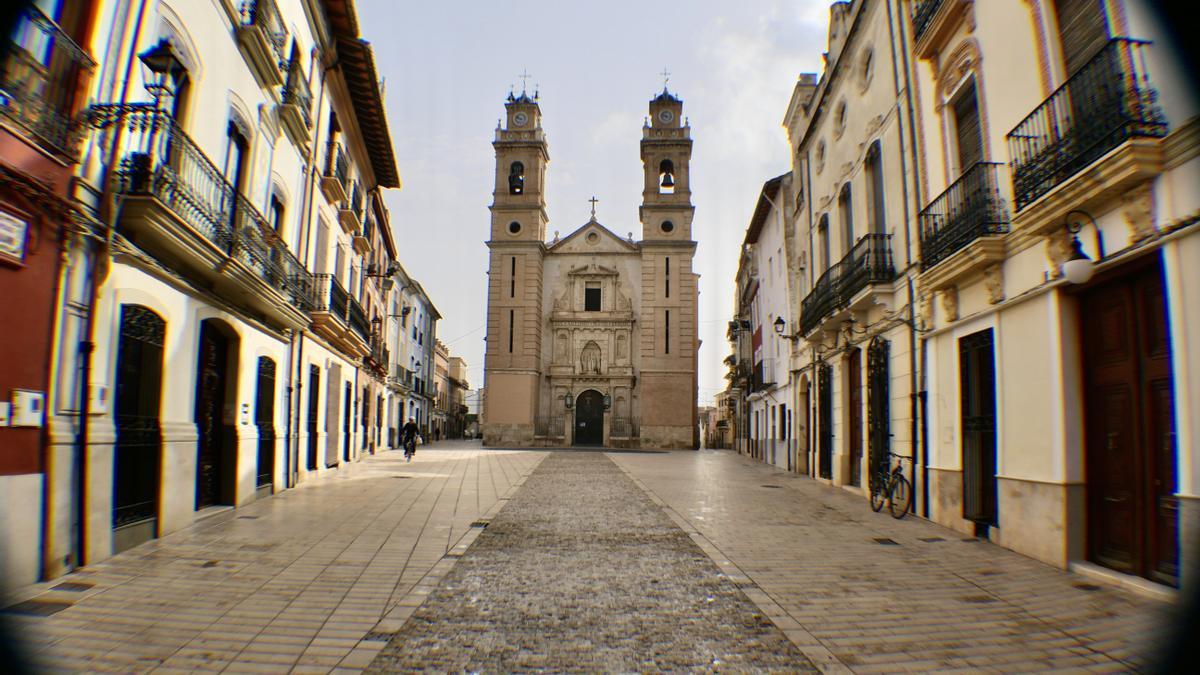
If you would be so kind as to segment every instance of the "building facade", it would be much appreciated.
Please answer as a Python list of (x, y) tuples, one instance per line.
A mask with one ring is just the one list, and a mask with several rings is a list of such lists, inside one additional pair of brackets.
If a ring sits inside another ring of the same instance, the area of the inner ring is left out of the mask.
[(919, 322), (922, 326), (928, 452), (926, 489), (919, 491), (922, 513), (934, 520), (1061, 566), (1100, 566), (1169, 586), (1179, 585), (1181, 569), (1200, 569), (1200, 432), (1195, 425), (1200, 409), (1200, 311), (1191, 299), (1200, 294), (1200, 198), (1195, 189), (1200, 169), (1197, 108), (1186, 65), (1176, 60), (1170, 37), (1149, 3), (1119, 0), (1015, 0), (1000, 2), (917, 2), (905, 7), (918, 124), (922, 205), (917, 222), (921, 254)]
[(692, 142), (679, 99), (665, 91), (650, 102), (641, 147), (644, 175), (641, 240), (616, 235), (593, 218), (564, 238), (546, 242), (545, 175), (549, 154), (538, 101), (523, 93), (506, 101), (506, 122), (496, 130), (496, 178), (491, 224), (483, 433), (486, 446), (605, 445), (696, 448), (697, 276), (691, 269), (696, 244), (691, 235), (692, 213), (689, 170)]
[(381, 447), (388, 353), (382, 330), (390, 290), (384, 282), (396, 258), (381, 189), (400, 187), (371, 50), (360, 37), (354, 12), (341, 2), (259, 0), (239, 5), (160, 1), (139, 4), (115, 0), (93, 4), (99, 26), (89, 43), (97, 63), (72, 195), (87, 230), (66, 251), (54, 321), (59, 334), (48, 411), (44, 491), (42, 531), (37, 578), (54, 576), (309, 479)]
[[(1199, 294), (1200, 226), (1198, 110), (1187, 72), (1151, 4), (1129, 0), (1017, 0), (983, 3), (966, 0), (856, 0), (832, 4), (825, 73), (799, 78), (785, 120), (793, 152), (794, 255), (790, 258), (793, 329), (787, 324), (795, 405), (807, 422), (808, 464), (796, 463), (823, 482), (865, 494), (879, 468), (899, 464), (914, 481), (917, 514), (1058, 566), (1084, 571), (1100, 568), (1176, 587), (1184, 570), (1197, 569), (1200, 473), (1196, 350), (1200, 348), (1200, 313), (1185, 299)], [(742, 251), (738, 308), (730, 327), (729, 387), (738, 449), (769, 461), (754, 442), (756, 301), (761, 271), (756, 251)]]
[(80, 156), (75, 118), (87, 101), (86, 96), (96, 65), (88, 48), (95, 23), (95, 7), (86, 2), (61, 2), (48, 12), (33, 4), (17, 13), (11, 34), (6, 34), (0, 71), (0, 230), (0, 323), (6, 327), (0, 358), (0, 567), (8, 583), (27, 583), (37, 579), (41, 570), (40, 549), (42, 534), (39, 518), (28, 517), (44, 503), (46, 469), (45, 444), (46, 405), (56, 396), (53, 374), (54, 351), (59, 348), (55, 310), (62, 283), (62, 259), (72, 242), (86, 231), (71, 200), (71, 176)]

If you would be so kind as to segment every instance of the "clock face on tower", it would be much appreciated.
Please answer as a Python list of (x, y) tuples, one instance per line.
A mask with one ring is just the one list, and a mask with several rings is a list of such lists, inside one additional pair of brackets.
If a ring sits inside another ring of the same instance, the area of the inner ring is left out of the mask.
[(522, 111), (515, 113), (513, 120), (516, 126), (523, 126), (528, 122), (528, 117), (526, 113)]
[(670, 123), (674, 118), (674, 112), (668, 109), (665, 109), (660, 112), (658, 116), (660, 121), (664, 123)]

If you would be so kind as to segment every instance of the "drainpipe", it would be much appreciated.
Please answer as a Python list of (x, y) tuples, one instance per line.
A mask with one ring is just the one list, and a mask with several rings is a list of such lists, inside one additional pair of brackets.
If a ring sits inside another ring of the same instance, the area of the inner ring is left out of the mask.
[[(905, 275), (909, 309), (909, 316), (906, 322), (909, 336), (910, 386), (910, 441), (912, 449), (912, 461), (910, 465), (910, 483), (917, 486), (916, 473), (917, 463), (921, 465), (922, 510), (924, 517), (928, 516), (927, 462), (923, 435), (918, 435), (919, 414), (921, 426), (924, 430), (924, 411), (920, 403), (924, 396), (922, 384), (924, 363), (922, 359), (922, 370), (918, 371), (917, 353), (918, 345), (915, 309), (915, 294), (912, 277), (913, 264), (911, 234), (911, 207), (907, 184), (902, 191), (903, 198), (906, 265)], [(900, 79), (895, 56), (897, 49), (893, 3), (889, 0), (886, 4), (888, 10), (889, 28), (889, 37), (893, 54), (891, 59), (896, 100), (896, 112), (899, 119), (903, 119), (900, 103), (901, 94)], [(913, 111), (911, 87), (906, 85), (903, 89), (903, 97), (907, 107), (909, 129), (912, 134), (913, 162), (913, 197), (919, 200), (919, 185), (917, 165), (917, 146), (913, 129)], [(906, 77), (911, 74), (904, 38), (904, 26), (900, 25), (900, 50), (904, 63), (904, 70)], [(898, 133), (902, 165), (907, 155), (903, 127)], [(925, 346), (922, 341), (921, 347), (923, 355)]]

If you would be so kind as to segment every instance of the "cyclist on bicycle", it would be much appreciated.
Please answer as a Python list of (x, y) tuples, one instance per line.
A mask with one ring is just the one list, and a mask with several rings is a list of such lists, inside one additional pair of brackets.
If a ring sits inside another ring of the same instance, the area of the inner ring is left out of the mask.
[(415, 452), (416, 444), (416, 439), (419, 433), (419, 429), (414, 418), (410, 417), (408, 421), (402, 428), (402, 444), (404, 448), (405, 457), (410, 461)]

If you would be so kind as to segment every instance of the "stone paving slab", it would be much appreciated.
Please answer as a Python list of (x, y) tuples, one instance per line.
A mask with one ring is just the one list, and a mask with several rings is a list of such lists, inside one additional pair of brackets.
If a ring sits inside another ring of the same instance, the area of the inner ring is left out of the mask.
[(806, 655), (821, 668), (871, 672), (958, 670), (973, 672), (1041, 672), (1051, 670), (1122, 672), (1145, 669), (1161, 641), (1171, 634), (1176, 610), (1171, 604), (1103, 585), (912, 516), (899, 520), (872, 512), (866, 500), (849, 492), (755, 462), (728, 451), (678, 452), (667, 454), (611, 454), (611, 458), (666, 511), (730, 575), (761, 591), (749, 594)]
[[(363, 639), (437, 566), (475, 530), (470, 524), (492, 510), (545, 457), (545, 453), (482, 450), (477, 443), (444, 443), (422, 447), (411, 464), (398, 452), (386, 452), (343, 467), (339, 471), (140, 546), (55, 581), (18, 591), (13, 598), (68, 602), (70, 607), (49, 616), (3, 613), (19, 634), (38, 672), (196, 672), (329, 672), (340, 666), (362, 669), (386, 643)], [(55, 590), (63, 582), (91, 584), (82, 591)]]
[(812, 672), (814, 667), (682, 530), (605, 456), (597, 453), (553, 453), (538, 467), (407, 620), (367, 670), (373, 672), (421, 670), (467, 672), (518, 672), (534, 670), (589, 672), (733, 670)]

